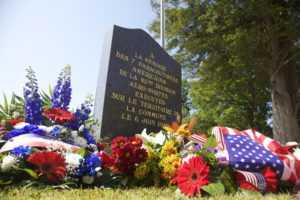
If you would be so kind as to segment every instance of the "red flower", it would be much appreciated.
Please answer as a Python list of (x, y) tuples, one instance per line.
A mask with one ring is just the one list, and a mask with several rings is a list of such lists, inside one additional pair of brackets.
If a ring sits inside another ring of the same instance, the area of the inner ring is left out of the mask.
[(101, 161), (103, 168), (111, 168), (113, 165), (113, 161), (112, 157), (107, 154), (106, 152), (102, 151), (98, 154), (101, 158)]
[(74, 120), (74, 116), (68, 111), (63, 109), (57, 108), (48, 108), (50, 109), (46, 109), (43, 114), (50, 119), (55, 121), (55, 123), (60, 124), (64, 124), (62, 123), (68, 122), (68, 123)]
[(135, 137), (131, 137), (130, 139), (130, 143), (136, 147), (136, 148), (140, 148), (142, 145), (142, 140), (139, 138)]
[[(128, 144), (126, 145), (120, 149), (121, 150), (117, 153), (117, 157), (120, 162), (130, 164), (137, 163), (136, 160), (136, 159), (134, 155), (135, 150), (133, 146), (133, 145)], [(112, 153), (115, 154), (116, 156), (116, 153)]]
[(101, 151), (105, 149), (106, 147), (106, 143), (104, 142), (100, 143), (97, 143), (97, 147), (98, 151)]
[(200, 194), (200, 189), (201, 187), (210, 183), (210, 180), (208, 180), (209, 166), (206, 165), (206, 162), (203, 162), (202, 157), (193, 157), (188, 160), (188, 162), (184, 162), (181, 167), (181, 168), (178, 169), (178, 176), (173, 179), (173, 183), (175, 184), (177, 183), (180, 190), (184, 195), (189, 196)]
[(203, 162), (202, 157), (193, 157), (188, 160), (188, 162), (184, 162), (181, 167), (181, 168), (178, 169), (178, 176), (173, 179), (173, 183), (175, 184), (177, 183), (179, 188), (183, 194), (184, 193), (187, 196), (191, 196), (199, 194), (201, 186), (203, 186), (209, 184), (210, 182), (208, 179), (209, 175), (208, 174), (210, 170), (209, 171), (209, 166), (206, 165), (206, 162)]
[(134, 153), (136, 163), (141, 163), (145, 161), (146, 161), (146, 160), (148, 156), (148, 154), (146, 150), (144, 149), (138, 148), (140, 149), (136, 149), (136, 151)]
[[(276, 192), (277, 188), (277, 184), (278, 180), (276, 178), (276, 174), (269, 168), (271, 167), (267, 167), (260, 171), (260, 173), (264, 178), (266, 180), (264, 180), (267, 184), (265, 190), (266, 191)], [(236, 174), (236, 182), (241, 188), (251, 190), (260, 192), (259, 191), (259, 189), (255, 186), (247, 181), (245, 176), (242, 173), (238, 172)]]
[(129, 141), (129, 139), (125, 137), (119, 137), (115, 138), (115, 139), (111, 141), (111, 149), (114, 150), (121, 148), (126, 145)]
[(66, 174), (67, 173), (65, 159), (60, 153), (47, 151), (44, 151), (40, 152), (36, 152), (27, 159), (27, 161), (32, 163), (36, 165), (38, 165), (39, 169), (35, 171), (40, 172), (39, 176), (45, 175), (47, 177), (48, 181), (52, 183), (59, 184)]

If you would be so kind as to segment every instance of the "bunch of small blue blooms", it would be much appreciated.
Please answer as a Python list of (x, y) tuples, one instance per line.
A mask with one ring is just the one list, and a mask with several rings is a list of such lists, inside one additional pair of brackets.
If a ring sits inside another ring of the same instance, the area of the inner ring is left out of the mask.
[(53, 96), (51, 100), (51, 103), (53, 108), (61, 108), (67, 110), (69, 109), (69, 104), (71, 100), (71, 91), (72, 93), (71, 85), (71, 81), (70, 77), (71, 73), (71, 68), (68, 64), (62, 71), (59, 76), (58, 80), (53, 92)]
[(44, 119), (42, 113), (43, 115), (43, 110), (42, 105), (43, 107), (42, 101), (38, 92), (38, 88), (37, 81), (35, 74), (31, 67), (27, 68), (29, 69), (26, 69), (28, 73), (26, 77), (30, 80), (29, 81), (26, 85), (25, 90), (24, 88), (25, 106), (25, 121), (31, 124), (33, 124), (38, 125), (43, 123)]
[(10, 152), (12, 155), (18, 156), (22, 156), (26, 158), (27, 158), (29, 154), (32, 150), (34, 148), (27, 146), (19, 146), (15, 148)]

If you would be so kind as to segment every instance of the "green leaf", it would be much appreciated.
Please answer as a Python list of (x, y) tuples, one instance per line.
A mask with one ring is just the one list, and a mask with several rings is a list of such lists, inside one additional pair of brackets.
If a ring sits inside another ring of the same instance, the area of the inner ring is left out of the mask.
[(75, 153), (76, 153), (82, 156), (83, 158), (85, 156), (86, 152), (87, 151), (83, 148), (78, 149)]
[(23, 171), (30, 175), (32, 178), (36, 179), (39, 177), (37, 175), (33, 170), (25, 168), (18, 168), (15, 170), (22, 171)]
[(25, 104), (25, 100), (19, 96), (14, 94), (16, 99), (22, 104)]
[(172, 181), (173, 180), (169, 181), (168, 188), (169, 188), (173, 191), (175, 191), (179, 188), (177, 187), (179, 186), (172, 184)]
[(225, 188), (223, 184), (219, 182), (215, 183), (212, 183), (208, 185), (202, 186), (201, 189), (205, 191), (211, 195), (214, 196), (221, 195), (225, 193)]
[(243, 194), (249, 196), (260, 197), (263, 195), (261, 193), (256, 191), (250, 190), (239, 188), (239, 192), (241, 192)]
[(3, 94), (4, 96), (4, 104), (5, 112), (8, 113), (9, 111), (9, 107), (7, 99), (5, 94)]
[(220, 177), (221, 181), (225, 187), (226, 192), (231, 194), (235, 194), (237, 191), (237, 187), (235, 183), (235, 180), (234, 173), (232, 169), (227, 167), (222, 173)]
[(217, 142), (215, 137), (216, 136), (212, 135), (209, 137), (208, 138), (206, 142), (202, 148), (203, 149), (208, 148), (206, 147), (211, 147), (211, 149), (215, 148), (217, 146)]
[(48, 90), (51, 97), (53, 96), (53, 89), (49, 83), (49, 85)]
[(6, 185), (14, 183), (11, 181), (13, 180), (11, 180), (4, 182), (1, 180), (0, 181), (0, 185)]

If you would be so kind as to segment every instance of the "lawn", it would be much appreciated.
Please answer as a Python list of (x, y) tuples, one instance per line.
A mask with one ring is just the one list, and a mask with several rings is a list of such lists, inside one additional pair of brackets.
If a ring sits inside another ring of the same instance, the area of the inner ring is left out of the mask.
[[(21, 188), (13, 187), (5, 191), (5, 193), (0, 196), (0, 199), (7, 200), (7, 199), (18, 200), (42, 199), (69, 200), (80, 200), (84, 199), (93, 200), (100, 199), (113, 200), (117, 199), (136, 200), (144, 199), (147, 200), (154, 200), (177, 199), (207, 199), (202, 197), (194, 198), (190, 198), (186, 197), (181, 194), (178, 194), (167, 188), (147, 188), (121, 189), (101, 189), (97, 188), (91, 189), (79, 189), (59, 190), (57, 189), (53, 190), (45, 189), (41, 190), (34, 188)], [(269, 194), (259, 197), (247, 196), (239, 194), (232, 196), (223, 195), (218, 197), (211, 197), (208, 199), (231, 200), (229, 199), (236, 200), (240, 199), (247, 200), (263, 199), (265, 200), (282, 199), (284, 200), (297, 199), (286, 193), (284, 194)]]

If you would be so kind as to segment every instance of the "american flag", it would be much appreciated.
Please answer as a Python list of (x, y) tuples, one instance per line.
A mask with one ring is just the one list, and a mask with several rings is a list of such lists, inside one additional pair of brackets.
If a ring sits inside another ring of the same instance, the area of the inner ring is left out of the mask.
[(0, 126), (0, 136), (3, 135), (7, 134), (8, 132), (8, 130), (4, 127)]
[[(286, 181), (292, 183), (300, 183), (300, 161), (291, 153), (277, 142), (274, 140), (252, 129), (244, 131), (239, 131), (234, 128), (221, 127), (214, 127), (212, 131), (216, 138), (217, 142), (217, 149), (228, 151), (226, 156), (230, 166), (236, 170), (257, 173), (266, 167), (270, 167), (276, 174), (277, 179), (282, 181)], [(197, 143), (202, 143), (206, 141), (199, 136), (193, 135), (190, 140)]]

